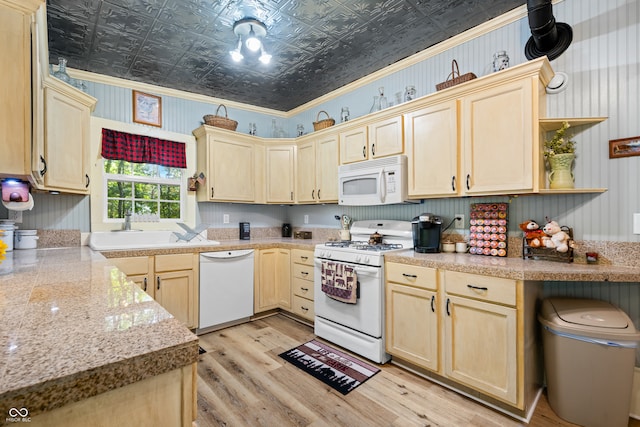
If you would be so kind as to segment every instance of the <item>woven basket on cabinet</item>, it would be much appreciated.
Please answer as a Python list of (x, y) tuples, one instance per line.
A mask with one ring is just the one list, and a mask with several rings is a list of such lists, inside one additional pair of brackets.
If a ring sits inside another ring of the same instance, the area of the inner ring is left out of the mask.
[[(208, 125), (223, 128), (229, 130), (235, 131), (239, 122), (229, 119), (228, 116), (226, 106), (220, 104), (217, 109), (215, 115), (205, 115), (203, 118), (205, 124)], [(224, 107), (225, 116), (219, 116), (218, 113), (221, 107)]]
[[(314, 130), (316, 131), (330, 127), (334, 125), (335, 124), (335, 120), (329, 116), (327, 112), (322, 110), (318, 113), (316, 120), (316, 122), (313, 122)], [(327, 117), (327, 119), (320, 120), (319, 117), (321, 113), (324, 113)]]

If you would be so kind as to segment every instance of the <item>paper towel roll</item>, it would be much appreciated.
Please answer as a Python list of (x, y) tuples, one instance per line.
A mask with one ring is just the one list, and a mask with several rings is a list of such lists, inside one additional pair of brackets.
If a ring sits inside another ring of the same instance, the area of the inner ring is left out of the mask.
[(29, 193), (29, 199), (25, 202), (7, 202), (3, 200), (2, 201), (2, 202), (6, 209), (17, 211), (31, 210), (34, 206), (34, 200), (32, 194)]

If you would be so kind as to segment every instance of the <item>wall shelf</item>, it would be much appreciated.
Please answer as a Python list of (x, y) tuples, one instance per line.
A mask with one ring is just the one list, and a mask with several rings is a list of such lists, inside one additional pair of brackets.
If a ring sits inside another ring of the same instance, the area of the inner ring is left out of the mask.
[(599, 193), (603, 193), (607, 191), (607, 188), (575, 188), (571, 189), (540, 189), (537, 194), (543, 195), (560, 194), (576, 194)]
[(539, 119), (539, 125), (542, 130), (547, 132), (551, 131), (555, 131), (561, 128), (563, 122), (567, 121), (571, 127), (581, 126), (586, 125), (591, 125), (599, 123), (607, 119), (607, 117), (593, 117), (589, 118), (549, 118)]

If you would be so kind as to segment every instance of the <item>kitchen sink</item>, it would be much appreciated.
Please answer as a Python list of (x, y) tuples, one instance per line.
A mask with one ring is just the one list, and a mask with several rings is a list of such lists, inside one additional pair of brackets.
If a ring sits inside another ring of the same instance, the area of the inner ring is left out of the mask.
[(206, 230), (196, 235), (188, 240), (180, 237), (184, 234), (170, 231), (151, 231), (128, 230), (122, 231), (91, 232), (89, 243), (90, 248), (97, 251), (110, 250), (142, 249), (161, 248), (171, 248), (205, 246), (215, 246), (221, 243), (218, 241), (206, 239)]

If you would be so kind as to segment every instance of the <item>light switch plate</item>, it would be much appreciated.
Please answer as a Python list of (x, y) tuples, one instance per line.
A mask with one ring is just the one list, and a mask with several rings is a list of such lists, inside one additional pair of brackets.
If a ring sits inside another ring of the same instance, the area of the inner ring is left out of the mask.
[(634, 213), (633, 216), (633, 234), (640, 234), (640, 213)]
[(229, 214), (223, 214), (223, 222), (224, 224), (228, 224), (230, 222), (230, 218)]

